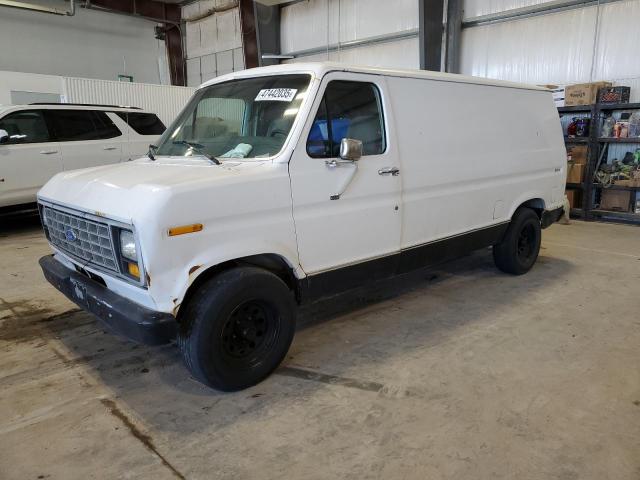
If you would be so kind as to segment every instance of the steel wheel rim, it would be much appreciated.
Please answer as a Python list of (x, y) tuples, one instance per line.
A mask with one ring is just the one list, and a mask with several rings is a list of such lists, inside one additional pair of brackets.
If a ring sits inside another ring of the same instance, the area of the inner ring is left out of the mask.
[(272, 347), (278, 331), (278, 317), (274, 308), (266, 302), (259, 300), (248, 300), (236, 306), (228, 317), (223, 326), (220, 338), (222, 350), (228, 360), (234, 363), (249, 364), (257, 363)]
[(529, 260), (532, 256), (534, 252), (534, 247), (536, 239), (536, 234), (534, 226), (531, 224), (526, 224), (522, 229), (518, 237), (517, 244), (517, 249), (518, 257), (523, 260)]

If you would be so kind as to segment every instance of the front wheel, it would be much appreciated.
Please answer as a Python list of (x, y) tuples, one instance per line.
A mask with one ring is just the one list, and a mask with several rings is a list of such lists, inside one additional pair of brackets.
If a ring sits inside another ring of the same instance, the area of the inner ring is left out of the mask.
[(541, 229), (540, 220), (535, 212), (528, 208), (523, 207), (516, 211), (506, 232), (501, 242), (493, 246), (493, 254), (495, 265), (504, 272), (516, 275), (520, 275), (529, 271), (536, 261), (539, 253), (541, 242)]
[(240, 267), (220, 273), (199, 287), (186, 306), (182, 314), (178, 343), (186, 365), (195, 378), (208, 386), (225, 391), (235, 391), (255, 385), (265, 378), (281, 363), (291, 344), (295, 329), (295, 304), (293, 294), (284, 282), (272, 273), (253, 267)]

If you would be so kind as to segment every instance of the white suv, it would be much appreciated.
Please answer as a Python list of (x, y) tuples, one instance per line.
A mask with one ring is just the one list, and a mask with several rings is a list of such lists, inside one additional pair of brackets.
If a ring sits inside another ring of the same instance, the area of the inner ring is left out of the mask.
[(166, 128), (155, 114), (138, 109), (110, 106), (66, 104), (32, 104), (16, 106), (0, 106), (0, 212), (19, 209), (35, 202), (37, 191), (52, 177), (59, 172), (120, 162), (143, 156), (151, 143), (155, 142)]
[(187, 366), (196, 378), (219, 389), (234, 390), (255, 384), (276, 368), (287, 352), (295, 329), (295, 304), (307, 302), (490, 247), (499, 270), (522, 275), (534, 266), (540, 247), (542, 229), (558, 219), (562, 212), (566, 162), (562, 130), (550, 91), (531, 86), (431, 72), (384, 70), (333, 64), (288, 64), (236, 72), (203, 84), (148, 157), (122, 164), (58, 174), (38, 194), (43, 227), (55, 254), (39, 260), (47, 280), (80, 306), (93, 313), (116, 331), (142, 343), (162, 343), (176, 336)]

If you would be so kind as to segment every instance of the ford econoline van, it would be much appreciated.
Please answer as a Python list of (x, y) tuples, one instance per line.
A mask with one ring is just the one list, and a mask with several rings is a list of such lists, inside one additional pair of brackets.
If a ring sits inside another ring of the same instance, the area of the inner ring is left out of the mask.
[(251, 69), (222, 76), (204, 84), (146, 157), (130, 162), (58, 174), (37, 195), (44, 230), (54, 253), (39, 260), (47, 280), (66, 296), (119, 333), (141, 343), (156, 344), (176, 339), (188, 368), (197, 380), (221, 390), (237, 390), (256, 384), (272, 372), (284, 358), (294, 334), (297, 305), (452, 259), (477, 249), (492, 247), (497, 268), (512, 275), (524, 274), (534, 265), (540, 248), (541, 229), (556, 221), (562, 212), (566, 174), (566, 158), (558, 115), (550, 92), (537, 87), (457, 75), (419, 71), (389, 70), (324, 63), (302, 63)]

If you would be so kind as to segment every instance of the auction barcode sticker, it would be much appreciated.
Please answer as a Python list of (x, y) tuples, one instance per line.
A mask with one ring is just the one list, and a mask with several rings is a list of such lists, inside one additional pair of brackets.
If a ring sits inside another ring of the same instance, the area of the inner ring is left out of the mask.
[(298, 89), (280, 88), (275, 88), (273, 89), (262, 89), (258, 94), (255, 99), (255, 101), (278, 101), (291, 102), (294, 98)]

